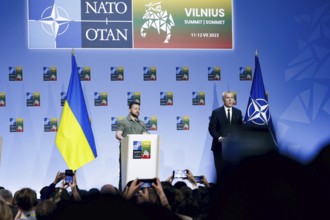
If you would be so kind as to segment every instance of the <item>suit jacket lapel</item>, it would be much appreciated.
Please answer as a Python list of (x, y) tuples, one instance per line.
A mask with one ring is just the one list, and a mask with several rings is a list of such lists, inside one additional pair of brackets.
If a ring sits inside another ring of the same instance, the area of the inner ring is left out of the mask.
[(230, 124), (228, 119), (227, 118), (227, 114), (225, 109), (223, 105), (222, 110), (222, 120), (223, 120), (225, 125), (229, 125)]

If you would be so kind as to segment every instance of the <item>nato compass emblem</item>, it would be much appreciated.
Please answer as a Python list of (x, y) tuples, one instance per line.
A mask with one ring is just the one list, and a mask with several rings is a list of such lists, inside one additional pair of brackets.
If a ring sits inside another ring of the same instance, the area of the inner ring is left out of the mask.
[(264, 125), (268, 125), (268, 121), (270, 120), (269, 106), (267, 101), (264, 99), (259, 98), (257, 99), (252, 99), (251, 97), (251, 101), (249, 106), (248, 107), (248, 121), (246, 122), (252, 122), (252, 123), (260, 126)]
[(70, 22), (68, 14), (64, 8), (54, 5), (47, 8), (42, 12), (40, 21), (43, 29), (46, 33), (56, 38), (56, 37), (65, 33), (69, 26), (69, 22)]

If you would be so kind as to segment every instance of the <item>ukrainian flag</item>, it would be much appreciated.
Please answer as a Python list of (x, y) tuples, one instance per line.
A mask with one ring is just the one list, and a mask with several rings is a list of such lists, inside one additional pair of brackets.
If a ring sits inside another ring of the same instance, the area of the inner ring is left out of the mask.
[(97, 157), (97, 153), (93, 134), (86, 106), (78, 71), (77, 65), (74, 54), (72, 54), (72, 71), (66, 99), (64, 105), (56, 138), (56, 145), (70, 169), (76, 170), (91, 161)]

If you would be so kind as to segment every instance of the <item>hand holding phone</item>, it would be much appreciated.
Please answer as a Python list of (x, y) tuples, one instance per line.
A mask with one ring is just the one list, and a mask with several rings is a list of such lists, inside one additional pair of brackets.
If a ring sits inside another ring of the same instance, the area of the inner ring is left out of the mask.
[(194, 180), (195, 179), (197, 183), (202, 183), (203, 176), (194, 176)]
[(73, 183), (73, 178), (74, 174), (72, 170), (68, 169), (69, 170), (65, 170), (65, 175), (64, 182), (65, 180), (65, 185), (69, 185)]
[(142, 189), (144, 188), (148, 188), (152, 187), (152, 183), (156, 184), (156, 180), (154, 179), (140, 179), (139, 178), (138, 183), (142, 183), (143, 184), (139, 187)]
[(187, 179), (187, 170), (174, 170), (173, 173), (173, 178), (178, 178)]

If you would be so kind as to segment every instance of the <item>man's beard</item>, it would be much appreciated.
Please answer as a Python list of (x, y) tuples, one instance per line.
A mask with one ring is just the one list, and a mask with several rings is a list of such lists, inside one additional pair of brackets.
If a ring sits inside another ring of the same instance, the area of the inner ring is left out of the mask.
[(131, 112), (131, 114), (134, 118), (138, 119), (138, 115), (134, 113)]

